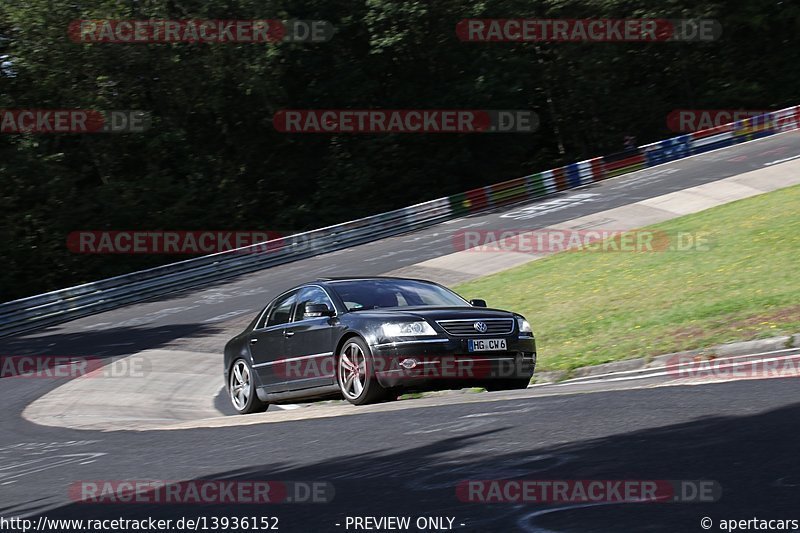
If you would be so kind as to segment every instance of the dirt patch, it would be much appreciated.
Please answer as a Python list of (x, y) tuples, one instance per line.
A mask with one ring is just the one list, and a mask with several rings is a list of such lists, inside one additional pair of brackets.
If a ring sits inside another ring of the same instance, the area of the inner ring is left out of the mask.
[(690, 344), (694, 341), (713, 335), (728, 332), (735, 332), (741, 340), (752, 340), (765, 331), (770, 330), (770, 326), (774, 325), (779, 327), (784, 324), (800, 322), (800, 304), (772, 310), (766, 313), (762, 313), (745, 318), (732, 321), (720, 321), (719, 325), (709, 328), (702, 328), (694, 326), (679, 328), (669, 336), (680, 344)]
[(680, 328), (668, 337), (673, 339), (681, 345), (689, 343), (707, 334), (707, 330), (694, 326), (686, 327)]

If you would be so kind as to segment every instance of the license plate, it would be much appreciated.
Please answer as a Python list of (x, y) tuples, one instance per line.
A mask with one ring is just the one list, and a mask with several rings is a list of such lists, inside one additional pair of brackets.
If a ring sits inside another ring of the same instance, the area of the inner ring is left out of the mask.
[(489, 351), (503, 351), (507, 350), (506, 339), (481, 339), (477, 340), (468, 340), (468, 352)]

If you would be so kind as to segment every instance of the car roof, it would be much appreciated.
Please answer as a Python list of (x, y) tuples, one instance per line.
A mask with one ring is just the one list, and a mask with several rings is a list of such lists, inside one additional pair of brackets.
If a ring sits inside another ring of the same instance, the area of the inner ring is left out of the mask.
[(427, 280), (418, 279), (387, 276), (348, 276), (346, 277), (327, 277), (317, 278), (316, 282), (328, 282), (333, 283), (343, 281), (359, 281), (382, 280), (409, 281), (412, 281), (428, 283), (434, 283)]
[(383, 280), (406, 281), (411, 281), (439, 285), (436, 283), (428, 280), (386, 276), (351, 276), (349, 277), (321, 277), (311, 281), (296, 285), (283, 291), (275, 297), (276, 299), (285, 294), (309, 286), (325, 286), (345, 281), (366, 281)]

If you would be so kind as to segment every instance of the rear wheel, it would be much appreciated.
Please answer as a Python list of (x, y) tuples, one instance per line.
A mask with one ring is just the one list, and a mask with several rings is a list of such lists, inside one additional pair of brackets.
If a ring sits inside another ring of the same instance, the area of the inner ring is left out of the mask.
[(229, 381), (228, 386), (231, 402), (234, 408), (240, 414), (247, 414), (264, 411), (269, 407), (267, 403), (261, 401), (256, 394), (256, 388), (252, 368), (246, 359), (240, 358), (235, 361), (232, 366), (229, 375)]
[(369, 350), (366, 344), (362, 339), (355, 337), (346, 341), (339, 352), (337, 360), (337, 381), (340, 389), (345, 399), (355, 405), (363, 405), (380, 401), (386, 397), (386, 390), (377, 382)]

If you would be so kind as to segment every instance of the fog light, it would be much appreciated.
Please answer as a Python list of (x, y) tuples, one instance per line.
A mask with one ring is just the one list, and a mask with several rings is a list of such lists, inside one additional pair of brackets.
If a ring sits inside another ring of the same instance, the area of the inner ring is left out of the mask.
[(409, 359), (405, 359), (400, 362), (400, 366), (401, 366), (406, 369), (411, 369), (417, 366), (418, 362), (417, 360), (412, 358), (407, 358)]

